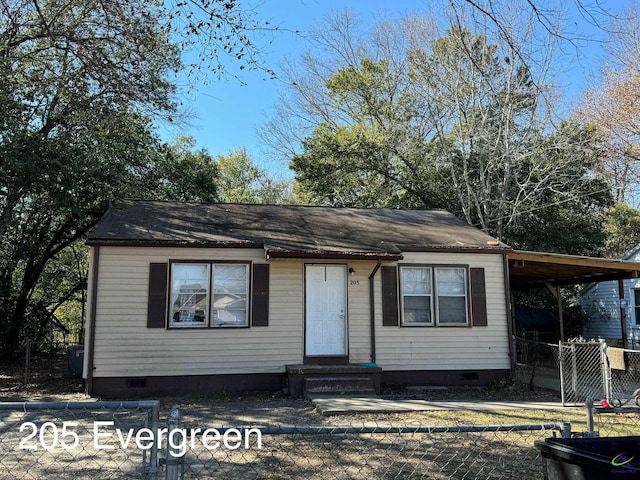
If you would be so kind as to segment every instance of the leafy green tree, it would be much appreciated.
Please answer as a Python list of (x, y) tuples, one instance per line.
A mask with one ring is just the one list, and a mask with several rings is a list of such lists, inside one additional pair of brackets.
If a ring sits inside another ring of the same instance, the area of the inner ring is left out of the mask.
[[(537, 204), (532, 203), (526, 210), (521, 211), (505, 231), (507, 242), (516, 248), (581, 255), (602, 256), (607, 234), (603, 228), (607, 210), (613, 205), (613, 198), (609, 184), (602, 178), (592, 173), (601, 158), (602, 147), (600, 138), (595, 129), (564, 121), (555, 132), (542, 134), (532, 142), (531, 149), (531, 166), (523, 165), (524, 170), (532, 177), (538, 176), (536, 164), (551, 163), (556, 169), (553, 177), (543, 182), (534, 177), (533, 185), (540, 185), (534, 195)], [(513, 188), (513, 195), (518, 195), (520, 186), (516, 184)], [(545, 179), (546, 171), (540, 173)]]
[(24, 335), (33, 341), (35, 345), (45, 345), (49, 342), (58, 342), (62, 341), (79, 342), (83, 341), (83, 325), (86, 302), (86, 286), (89, 264), (89, 250), (83, 241), (78, 241), (65, 248), (48, 262), (39, 278), (38, 283), (30, 300), (30, 320), (25, 326)]
[(216, 160), (219, 173), (218, 181), (223, 201), (229, 203), (267, 203), (271, 204), (290, 203), (296, 203), (291, 188), (290, 182), (283, 180), (279, 181), (269, 175), (266, 170), (257, 166), (244, 148), (232, 151), (225, 155), (218, 155)]
[(414, 122), (420, 121), (415, 114), (415, 93), (396, 78), (388, 62), (384, 60), (377, 62), (364, 57), (357, 67), (352, 65), (339, 70), (326, 83), (328, 101), (333, 107), (334, 117), (318, 126), (309, 138), (303, 141), (304, 152), (294, 157), (291, 163), (301, 190), (306, 190), (316, 203), (335, 205), (367, 207), (394, 206), (398, 207), (433, 206), (438, 203), (438, 192), (432, 188), (435, 170), (433, 166), (433, 147), (422, 137)]
[(217, 163), (220, 173), (220, 185), (223, 197), (223, 201), (229, 203), (259, 203), (259, 182), (261, 175), (261, 171), (253, 162), (247, 153), (246, 149), (243, 148), (235, 151), (231, 151), (226, 155), (218, 155), (217, 159)]
[[(175, 115), (174, 86), (169, 79), (182, 68), (180, 52), (196, 45), (205, 45), (214, 53), (206, 58), (216, 60), (219, 51), (234, 56), (239, 63), (260, 68), (247, 32), (256, 27), (234, 1), (149, 2), (142, 0), (70, 0), (62, 3), (45, 0), (13, 0), (1, 3), (0, 16), (0, 325), (0, 355), (12, 356), (26, 335), (36, 339), (46, 326), (56, 322), (57, 305), (81, 288), (69, 271), (66, 283), (55, 276), (51, 268), (65, 271), (67, 253), (97, 221), (112, 198), (143, 197), (203, 200), (217, 200), (215, 163), (204, 152), (190, 152), (189, 148), (162, 146), (153, 131), (152, 118)], [(199, 63), (200, 67), (216, 73), (224, 71), (218, 64)]]
[(606, 235), (605, 252), (606, 256), (612, 258), (620, 258), (626, 253), (635, 247), (640, 243), (640, 211), (623, 203), (619, 203), (607, 210), (605, 219), (604, 230)]
[[(65, 129), (57, 128), (55, 136), (45, 137), (36, 132), (25, 132), (0, 145), (0, 153), (4, 178), (0, 210), (1, 223), (0, 274), (0, 322), (5, 333), (0, 343), (1, 350), (9, 355), (17, 348), (27, 323), (33, 324), (35, 318), (43, 318), (34, 309), (41, 311), (40, 303), (32, 301), (37, 294), (39, 279), (50, 261), (83, 236), (104, 211), (108, 199), (130, 196), (137, 191), (138, 174), (149, 169), (149, 152), (154, 144), (145, 123), (133, 115), (104, 112), (91, 123), (73, 124), (69, 118)], [(112, 136), (111, 131), (119, 132)]]
[[(409, 151), (402, 153), (394, 147), (394, 137), (373, 127), (360, 124), (352, 126), (334, 126), (322, 123), (314, 132), (312, 136), (303, 142), (306, 151), (292, 159), (291, 167), (296, 173), (296, 180), (299, 189), (312, 203), (335, 206), (347, 206), (365, 208), (391, 207), (402, 208), (437, 206), (439, 193), (434, 182), (430, 182), (429, 178), (434, 178), (433, 171), (426, 162), (422, 163), (418, 157), (419, 153)], [(419, 145), (420, 149), (427, 155), (428, 145)]]
[[(489, 43), (486, 37), (463, 30), (452, 29), (421, 48), (414, 48), (407, 52), (404, 63), (364, 58), (358, 63), (341, 68), (326, 82), (325, 99), (314, 103), (328, 106), (324, 111), (323, 120), (303, 142), (303, 152), (294, 156), (291, 164), (299, 189), (315, 203), (369, 207), (445, 208), (500, 239), (517, 247), (577, 253), (598, 253), (603, 241), (601, 227), (604, 211), (611, 203), (608, 185), (592, 174), (602, 150), (601, 140), (594, 130), (565, 122), (554, 128), (544, 121), (539, 112), (539, 91), (532, 81), (529, 69), (516, 59), (504, 61), (497, 46)], [(540, 234), (531, 236), (532, 227)]]
[(154, 163), (149, 165), (149, 170), (145, 176), (141, 177), (144, 183), (138, 187), (140, 190), (139, 197), (169, 200), (215, 202), (220, 200), (219, 188), (220, 174), (217, 162), (205, 149), (196, 149), (195, 140), (190, 137), (181, 137), (171, 144), (162, 146), (158, 152), (154, 152)]

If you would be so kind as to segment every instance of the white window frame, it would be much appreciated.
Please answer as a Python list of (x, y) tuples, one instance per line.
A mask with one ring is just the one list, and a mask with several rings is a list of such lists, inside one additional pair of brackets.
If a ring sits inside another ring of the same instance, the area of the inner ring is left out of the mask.
[[(401, 326), (408, 327), (465, 327), (470, 326), (469, 265), (441, 265), (419, 264), (405, 264), (399, 265), (400, 273), (399, 271), (400, 286), (399, 290), (400, 298), (400, 304)], [(407, 293), (403, 292), (402, 269), (414, 268), (430, 270), (430, 278), (431, 290), (428, 295)], [(464, 295), (439, 295), (437, 286), (438, 280), (438, 271), (447, 270), (460, 270), (464, 272)], [(410, 297), (413, 296), (430, 296), (430, 308), (431, 322), (411, 322), (406, 320), (405, 309), (405, 297)], [(465, 315), (465, 322), (442, 322), (439, 318), (439, 301), (440, 297), (464, 297)]]
[(640, 292), (640, 288), (634, 288), (632, 289), (633, 297), (633, 306), (634, 322), (634, 326), (640, 326), (640, 315), (638, 314), (640, 309), (640, 304), (636, 300), (636, 292)]
[[(400, 279), (401, 314), (403, 326), (430, 326), (434, 325), (434, 302), (433, 268), (429, 266), (415, 265), (405, 265), (400, 267), (399, 275)], [(408, 269), (417, 270), (429, 270), (430, 288), (429, 293), (405, 293), (403, 290), (403, 283), (402, 279), (403, 275), (403, 270), (410, 270)], [(430, 322), (420, 322), (407, 320), (408, 315), (405, 314), (405, 297), (427, 297), (429, 300), (429, 308)]]
[[(211, 270), (211, 275), (210, 316), (210, 326), (214, 328), (241, 328), (249, 326), (249, 301), (250, 291), (249, 278), (250, 276), (249, 265), (244, 263), (212, 263)], [(216, 291), (216, 270), (221, 267), (232, 266), (237, 267), (244, 266), (245, 272), (244, 290), (241, 292), (225, 292), (226, 296), (244, 295), (244, 309), (232, 308), (227, 309), (221, 308), (215, 308), (215, 300), (217, 295), (222, 295)], [(240, 311), (244, 310), (244, 322), (239, 322), (216, 321), (216, 318), (220, 318), (219, 311)]]
[[(434, 268), (434, 279), (435, 301), (436, 323), (440, 326), (465, 326), (469, 325), (469, 291), (468, 284), (469, 280), (468, 269), (467, 267), (452, 266), (439, 266)], [(464, 291), (462, 295), (449, 293), (445, 294), (438, 293), (438, 272), (444, 270), (459, 270), (463, 272), (463, 283)], [(452, 298), (464, 298), (464, 310), (465, 318), (464, 322), (457, 322), (441, 321), (439, 308), (440, 306), (440, 299), (445, 297)]]
[[(191, 261), (179, 260), (177, 261), (170, 261), (171, 278), (169, 292), (170, 299), (169, 308), (169, 320), (168, 325), (170, 329), (199, 328), (248, 328), (250, 315), (250, 278), (251, 272), (250, 267), (250, 263), (240, 262), (196, 261)], [(174, 319), (178, 311), (174, 306), (177, 300), (174, 283), (174, 270), (176, 266), (183, 266), (186, 265), (198, 265), (207, 267), (207, 273), (204, 312), (204, 321), (182, 321)], [(244, 266), (245, 270), (245, 274), (244, 291), (231, 292), (226, 295), (244, 295), (244, 309), (232, 308), (227, 311), (240, 311), (244, 310), (244, 318), (242, 322), (217, 321), (220, 310), (226, 310), (219, 307), (214, 309), (214, 304), (217, 296), (225, 295), (225, 292), (216, 292), (215, 287), (215, 275), (216, 267), (222, 267), (223, 266)]]

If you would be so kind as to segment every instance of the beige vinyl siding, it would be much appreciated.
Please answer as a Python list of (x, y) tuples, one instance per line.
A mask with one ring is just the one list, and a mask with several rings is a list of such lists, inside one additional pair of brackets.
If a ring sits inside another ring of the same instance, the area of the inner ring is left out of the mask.
[[(370, 312), (369, 289), (369, 276), (375, 267), (376, 262), (349, 262), (349, 267), (355, 270), (353, 275), (348, 275), (347, 282), (348, 296), (349, 358), (351, 363), (367, 362), (371, 361), (370, 355), (371, 351), (370, 340)], [(377, 278), (380, 273), (375, 274)]]
[[(504, 265), (502, 255), (491, 254), (443, 253), (404, 253), (404, 259), (397, 264), (466, 265), (473, 268), (485, 268), (488, 325), (484, 327), (434, 327), (430, 326), (408, 327), (383, 327), (381, 317), (381, 303), (376, 301), (376, 311), (377, 363), (385, 370), (453, 370), (510, 369), (505, 286), (504, 281)], [(381, 297), (381, 282), (377, 275), (375, 290), (376, 300)]]
[[(121, 377), (183, 375), (203, 375), (284, 372), (286, 364), (302, 363), (304, 353), (304, 263), (329, 263), (346, 264), (356, 272), (347, 276), (348, 308), (348, 342), (349, 360), (354, 363), (371, 361), (370, 326), (369, 276), (376, 265), (375, 261), (335, 261), (271, 260), (270, 267), (269, 327), (246, 328), (168, 329), (146, 327), (149, 264), (174, 260), (233, 260), (266, 263), (264, 249), (248, 249), (131, 247), (100, 247), (94, 377)], [(503, 257), (493, 254), (407, 253), (401, 263), (466, 265), (485, 268), (488, 317), (488, 327), (382, 327), (380, 270), (374, 278), (375, 299), (377, 363), (386, 370), (509, 369)]]
[(264, 249), (220, 249), (101, 247), (97, 310), (95, 360), (94, 376), (99, 377), (125, 376), (202, 375), (237, 373), (260, 373), (283, 372), (285, 364), (301, 362), (303, 341), (302, 318), (302, 276), (300, 262), (279, 262), (277, 266), (272, 265), (270, 273), (271, 289), (269, 326), (249, 328), (172, 329), (146, 328), (149, 264), (174, 260), (232, 260), (265, 263)]

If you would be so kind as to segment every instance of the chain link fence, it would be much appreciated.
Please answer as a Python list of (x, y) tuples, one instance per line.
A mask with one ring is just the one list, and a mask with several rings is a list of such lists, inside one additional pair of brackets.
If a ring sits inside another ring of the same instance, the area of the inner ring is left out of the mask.
[(552, 436), (570, 436), (570, 424), (439, 426), (386, 425), (302, 426), (199, 427), (183, 424), (178, 408), (173, 408), (165, 420), (160, 422), (159, 401), (137, 402), (9, 403), (0, 404), (0, 479), (210, 479), (233, 478), (269, 480), (298, 478), (311, 479), (514, 479), (542, 479), (544, 465), (533, 442)]
[(517, 363), (519, 364), (556, 369), (560, 366), (559, 353), (559, 343), (547, 343), (521, 338), (516, 338), (517, 352)]
[(559, 343), (546, 343), (517, 337), (516, 342), (517, 364), (516, 371), (516, 379), (520, 382), (528, 385), (531, 387), (538, 387), (560, 391), (560, 358)]
[(610, 371), (611, 395), (611, 399), (631, 399), (638, 396), (640, 385), (640, 351), (632, 350), (625, 350), (608, 347), (607, 353)]
[(587, 418), (588, 432), (592, 432), (593, 436), (606, 437), (640, 436), (640, 399), (635, 398), (622, 401), (618, 400), (613, 400), (613, 404), (618, 406), (612, 406), (607, 403), (603, 406), (598, 405), (594, 406), (592, 402), (588, 400), (586, 405), (587, 411)]
[[(158, 430), (159, 401), (140, 401), (136, 402), (46, 402), (0, 403), (0, 479), (137, 479), (148, 478), (156, 473), (158, 461), (157, 442), (143, 439)], [(142, 439), (136, 437), (141, 430), (144, 434)]]
[[(533, 447), (534, 441), (552, 436), (560, 427), (555, 424), (532, 425), (413, 427), (384, 426), (380, 425), (297, 427), (262, 427), (260, 440), (256, 437), (236, 449), (222, 448), (205, 448), (200, 440), (195, 442), (196, 448), (191, 449), (179, 460), (174, 476), (166, 476), (172, 480), (191, 478), (211, 479), (219, 478), (267, 479), (271, 480), (297, 478), (325, 480), (342, 479), (490, 479), (541, 479), (543, 474), (543, 465), (537, 452)], [(233, 438), (242, 438), (241, 429), (219, 429), (220, 436), (235, 430)]]
[(540, 342), (518, 338), (516, 342), (517, 350), (517, 363), (516, 376), (519, 381), (530, 385), (550, 389), (557, 389), (561, 391), (563, 405), (582, 405), (589, 398), (611, 400), (632, 398), (640, 394), (640, 351), (610, 347), (603, 341), (592, 341), (576, 340), (554, 344)]

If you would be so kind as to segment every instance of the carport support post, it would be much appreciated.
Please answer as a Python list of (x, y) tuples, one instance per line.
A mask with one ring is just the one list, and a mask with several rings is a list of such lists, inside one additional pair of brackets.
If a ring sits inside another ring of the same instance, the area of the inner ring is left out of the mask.
[(624, 279), (618, 279), (618, 289), (619, 295), (621, 330), (623, 350), (627, 348), (627, 323), (626, 318), (627, 314), (626, 312), (626, 308), (623, 308), (623, 301), (625, 297), (624, 286)]
[(558, 316), (560, 328), (560, 336), (561, 342), (565, 340), (564, 330), (563, 309), (560, 287), (556, 287), (556, 295), (558, 311)]
[(557, 300), (558, 315), (560, 332), (560, 340), (561, 342), (565, 340), (564, 332), (563, 311), (562, 301), (560, 287), (558, 286), (554, 287), (549, 281), (544, 281), (547, 288)]

